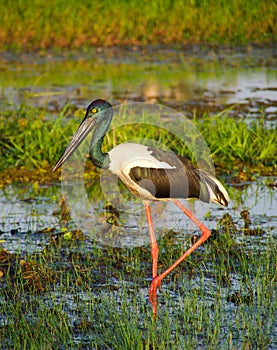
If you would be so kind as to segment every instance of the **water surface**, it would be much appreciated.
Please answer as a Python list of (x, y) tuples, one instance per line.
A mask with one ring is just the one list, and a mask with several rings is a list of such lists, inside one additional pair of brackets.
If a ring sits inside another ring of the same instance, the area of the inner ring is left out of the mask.
[(90, 101), (96, 98), (102, 98), (107, 99), (113, 104), (138, 101), (160, 103), (175, 108), (189, 116), (195, 113), (200, 116), (205, 112), (216, 113), (230, 106), (236, 105), (236, 115), (258, 117), (264, 114), (268, 120), (276, 120), (277, 100), (277, 84), (276, 55), (275, 46), (266, 48), (228, 49), (223, 47), (215, 49), (194, 47), (176, 50), (167, 48), (145, 48), (92, 50), (86, 53), (75, 52), (59, 54), (49, 52), (15, 55), (6, 53), (0, 56), (1, 67), (0, 76), (1, 102), (2, 108), (14, 108), (21, 103), (27, 103), (56, 113), (67, 103), (84, 109)]
[[(32, 185), (10, 185), (0, 191), (0, 233), (1, 245), (10, 252), (26, 252), (31, 253), (40, 251), (49, 243), (49, 239), (53, 231), (59, 232), (63, 224), (60, 220), (59, 207), (58, 203), (62, 195), (60, 185), (43, 186), (35, 192)], [(224, 208), (215, 204), (209, 205), (198, 201), (193, 204), (187, 201), (183, 201), (189, 208), (194, 211), (198, 218), (204, 222), (210, 229), (218, 227), (219, 220), (224, 214), (229, 213), (240, 231), (244, 226), (244, 221), (239, 214), (243, 210), (249, 210), (251, 217), (251, 223), (253, 227), (259, 227), (267, 234), (277, 238), (277, 193), (267, 185), (268, 179), (261, 177), (258, 181), (251, 183), (243, 189), (231, 188), (231, 201), (228, 207)], [(149, 245), (148, 233), (143, 206), (137, 202), (130, 200), (128, 208), (120, 212), (119, 219), (124, 221), (125, 236), (119, 236), (118, 241), (111, 242), (109, 232), (112, 226), (104, 223), (105, 199), (97, 197), (91, 199), (91, 205), (95, 212), (95, 225), (84, 230), (87, 240), (98, 240), (100, 245), (111, 244), (116, 246), (131, 247), (142, 245)], [(171, 229), (179, 233), (177, 239), (182, 241), (199, 230), (173, 205), (156, 204), (153, 208), (153, 215), (157, 218), (154, 223), (159, 237)], [(72, 221), (68, 223), (70, 229), (85, 228), (79, 226), (81, 220), (77, 222)], [(42, 232), (48, 228), (53, 228), (51, 232)], [(88, 219), (85, 215), (83, 219), (85, 223)], [(102, 231), (103, 237), (99, 236)], [(253, 242), (257, 241), (254, 236)], [(107, 232), (106, 227), (110, 226)]]

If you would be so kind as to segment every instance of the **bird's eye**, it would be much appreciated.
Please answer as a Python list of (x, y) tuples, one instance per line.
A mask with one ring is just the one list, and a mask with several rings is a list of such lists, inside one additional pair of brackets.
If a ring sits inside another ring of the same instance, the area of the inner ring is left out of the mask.
[(90, 111), (95, 114), (97, 111), (97, 110), (98, 109), (94, 108)]

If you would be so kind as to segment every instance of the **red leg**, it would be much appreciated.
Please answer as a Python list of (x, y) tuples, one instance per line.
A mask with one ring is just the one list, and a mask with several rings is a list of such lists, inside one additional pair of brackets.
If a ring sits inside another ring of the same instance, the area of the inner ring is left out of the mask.
[[(152, 264), (152, 275), (153, 281), (157, 276), (158, 272), (157, 271), (158, 259), (158, 255), (159, 251), (157, 242), (154, 230), (153, 222), (151, 214), (150, 206), (147, 202), (145, 205), (146, 218), (147, 218), (149, 233), (151, 246)], [(155, 316), (157, 312), (157, 304), (156, 291), (149, 295), (150, 299), (150, 301), (153, 307), (153, 312)]]
[(202, 232), (202, 235), (188, 250), (168, 268), (163, 272), (152, 280), (152, 281), (149, 292), (150, 298), (150, 302), (151, 300), (152, 299), (156, 299), (157, 288), (160, 286), (162, 279), (166, 277), (170, 272), (184, 260), (197, 248), (210, 237), (211, 233), (209, 229), (195, 217), (193, 213), (188, 210), (180, 201), (176, 199), (174, 202), (184, 213), (186, 215), (199, 227)]

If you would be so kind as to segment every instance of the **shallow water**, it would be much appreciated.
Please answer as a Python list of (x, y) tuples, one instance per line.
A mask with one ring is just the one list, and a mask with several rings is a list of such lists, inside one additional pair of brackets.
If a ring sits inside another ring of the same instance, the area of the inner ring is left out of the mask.
[(176, 50), (162, 47), (141, 49), (137, 48), (129, 49), (115, 49), (93, 50), (86, 53), (80, 53), (74, 52), (59, 54), (44, 51), (40, 54), (27, 54), (15, 55), (7, 53), (0, 55), (1, 68), (0, 73), (1, 109), (14, 108), (21, 103), (27, 103), (56, 113), (62, 109), (66, 103), (84, 109), (90, 101), (96, 98), (108, 99), (112, 104), (134, 101), (161, 103), (183, 112), (188, 116), (192, 116), (195, 112), (199, 117), (205, 112), (215, 113), (235, 104), (236, 116), (247, 115), (256, 118), (264, 114), (268, 121), (276, 121), (277, 103), (276, 47), (272, 46), (267, 48), (227, 49), (223, 47), (215, 49), (191, 48)]
[[(10, 185), (0, 191), (0, 234), (1, 246), (12, 253), (32, 253), (41, 251), (48, 244), (51, 233), (41, 232), (44, 228), (52, 228), (58, 233), (63, 225), (60, 221), (60, 216), (56, 214), (59, 208), (58, 202), (62, 195), (60, 186), (44, 186), (35, 192), (32, 185)], [(217, 228), (219, 219), (228, 212), (231, 216), (239, 231), (244, 225), (244, 221), (240, 215), (241, 211), (247, 209), (250, 213), (252, 227), (258, 227), (265, 231), (265, 236), (271, 235), (277, 239), (277, 193), (267, 185), (268, 179), (261, 178), (255, 182), (251, 183), (243, 189), (234, 187), (230, 189), (232, 199), (228, 207), (224, 208), (216, 205), (209, 205), (196, 201), (194, 205), (190, 202), (185, 202), (189, 209), (193, 210), (199, 219), (203, 221), (209, 229)], [(69, 228), (73, 229), (80, 228), (86, 235), (88, 240), (98, 241), (100, 245), (104, 244), (121, 247), (133, 247), (149, 244), (148, 233), (143, 207), (141, 203), (129, 201), (127, 209), (119, 212), (119, 225), (121, 220), (125, 223), (121, 230), (125, 233), (119, 233), (115, 240), (111, 242), (110, 230), (113, 226), (103, 222), (105, 201), (101, 198), (91, 198), (91, 205), (94, 209), (95, 215), (93, 223), (87, 216), (69, 222)], [(154, 223), (159, 237), (171, 229), (180, 232), (175, 239), (182, 242), (198, 230), (174, 205), (154, 204), (153, 213), (155, 218)], [(255, 242), (256, 238), (251, 236), (249, 240)]]

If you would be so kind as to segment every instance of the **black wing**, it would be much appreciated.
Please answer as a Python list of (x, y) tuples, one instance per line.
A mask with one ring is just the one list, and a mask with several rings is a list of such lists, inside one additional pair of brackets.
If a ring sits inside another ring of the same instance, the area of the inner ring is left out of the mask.
[(165, 162), (173, 168), (166, 169), (162, 168), (149, 168), (136, 166), (130, 169), (129, 176), (134, 181), (141, 187), (147, 190), (155, 197), (160, 199), (165, 198), (197, 198), (205, 202), (210, 202), (210, 194), (208, 189), (204, 182), (201, 181), (201, 177), (199, 173), (187, 159), (175, 155), (174, 153), (162, 151), (155, 149), (149, 148), (152, 152), (152, 154), (157, 160)]

